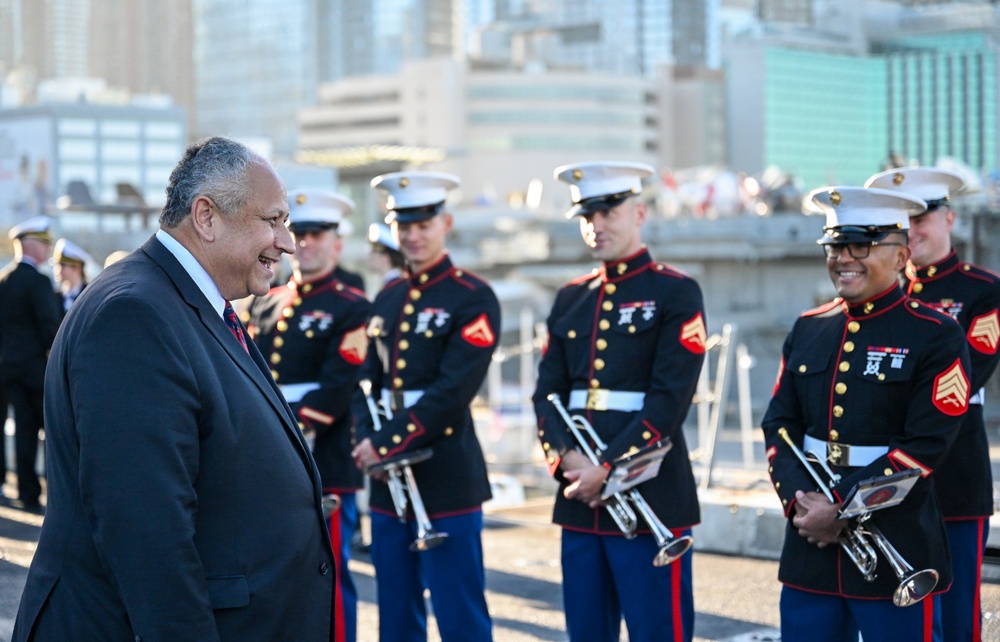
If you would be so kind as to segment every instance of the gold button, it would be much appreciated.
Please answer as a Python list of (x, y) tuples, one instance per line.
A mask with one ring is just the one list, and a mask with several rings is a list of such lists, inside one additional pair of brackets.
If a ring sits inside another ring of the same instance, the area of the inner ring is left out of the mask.
[(846, 361), (842, 361), (839, 365), (838, 368), (840, 372), (844, 373), (848, 372), (850, 368), (850, 364)]
[(402, 442), (402, 437), (399, 435), (392, 435), (392, 440), (394, 444), (398, 444)]
[(544, 435), (544, 431), (543, 430), (539, 430), (538, 432), (538, 436), (541, 437), (545, 436)]
[(768, 473), (771, 474), (773, 473), (773, 467), (769, 467), (768, 469)]
[(287, 308), (286, 308), (282, 311), (282, 315), (286, 318), (290, 318), (294, 314), (294, 310), (290, 307), (289, 307)]
[(398, 348), (401, 350), (407, 350), (409, 346), (409, 344), (407, 340), (403, 339), (401, 340), (400, 340), (398, 344)]
[(778, 490), (782, 487), (781, 486), (780, 482), (775, 482), (774, 486), (776, 490)]
[(625, 263), (621, 263), (616, 266), (616, 270), (619, 275), (624, 274), (627, 269), (627, 265)]
[(397, 369), (401, 369), (399, 370), (405, 369), (406, 365), (406, 360), (401, 358), (397, 360), (396, 365)]
[(428, 338), (432, 338), (434, 335), (433, 331), (432, 331), (428, 329), (424, 332), (424, 336)]
[(386, 447), (383, 447), (379, 448), (379, 454), (383, 456), (387, 455), (388, 450), (387, 449)]
[(860, 324), (856, 321), (850, 321), (847, 327), (848, 331), (852, 333), (857, 333), (860, 329)]
[(276, 336), (273, 342), (274, 347), (279, 348), (283, 346), (284, 342), (284, 338), (280, 336)]
[(628, 451), (628, 454), (635, 454), (635, 453), (639, 452), (639, 448), (635, 446), (631, 446)]
[(782, 504), (786, 506), (787, 506), (788, 502), (788, 500), (783, 498), (782, 500)]
[(271, 374), (273, 379), (276, 381), (277, 381), (279, 377), (279, 373), (275, 370), (271, 370)]
[(250, 320), (250, 315), (249, 311), (243, 311), (240, 315), (240, 319), (244, 324), (248, 324)]
[(642, 434), (642, 438), (646, 440), (649, 440), (652, 436), (650, 431), (644, 431)]
[(270, 356), (270, 361), (271, 363), (276, 365), (280, 363), (281, 361), (281, 355), (277, 353), (275, 353)]
[(609, 283), (605, 285), (605, 293), (611, 295), (609, 294), (614, 294), (616, 290), (617, 289), (615, 284), (613, 283)]
[(451, 436), (455, 430), (451, 427), (447, 427), (444, 431), (444, 435), (447, 436)]
[(964, 264), (962, 269), (965, 271), (970, 271), (970, 265), (966, 264)]
[(311, 330), (309, 330), (305, 332), (305, 336), (310, 339), (314, 337), (314, 331), (310, 329)]
[(843, 348), (844, 352), (850, 353), (854, 351), (855, 347), (855, 344), (851, 341), (847, 341), (846, 343), (845, 341)]
[(421, 297), (421, 292), (418, 290), (411, 290), (409, 294), (410, 298), (414, 301), (419, 300)]
[(599, 338), (595, 343), (596, 349), (600, 351), (606, 350), (607, 346), (607, 342), (604, 338)]
[(335, 287), (336, 290), (341, 291), (344, 289), (344, 285), (341, 283), (337, 283)]
[(833, 415), (835, 418), (839, 418), (843, 416), (844, 412), (844, 408), (838, 405), (833, 406)]
[(601, 319), (599, 323), (599, 329), (607, 331), (610, 327), (610, 321), (606, 319)]
[(838, 441), (839, 439), (839, 432), (836, 430), (831, 430), (829, 433), (829, 437), (831, 441)]
[(301, 297), (296, 297), (293, 302), (293, 306), (297, 306), (301, 305), (303, 301)]
[(543, 444), (543, 448), (546, 452), (547, 451), (551, 449), (551, 447), (550, 443), (546, 442), (544, 443)]
[(798, 372), (801, 373), (805, 373), (807, 370), (807, 366), (803, 364), (798, 367)]
[(932, 266), (928, 268), (927, 272), (929, 277), (934, 277), (937, 271), (937, 270), (936, 266)]
[(456, 277), (462, 277), (464, 273), (463, 272), (461, 269), (456, 269), (455, 274)]
[(413, 314), (415, 310), (414, 306), (410, 303), (408, 303), (404, 306), (403, 310), (404, 314), (408, 315)]
[(554, 456), (550, 456), (548, 459), (548, 463), (551, 464), (555, 464), (556, 459), (555, 458)]
[(286, 321), (282, 320), (279, 320), (276, 325), (277, 329), (282, 332), (286, 331), (288, 326)]
[(633, 324), (628, 327), (628, 331), (630, 334), (634, 334), (636, 330), (636, 328)]
[(835, 390), (837, 394), (842, 394), (846, 393), (847, 389), (847, 388), (846, 384), (842, 382), (838, 382), (835, 387)]
[(395, 379), (394, 377), (393, 384), (394, 388), (399, 389), (403, 388), (403, 381), (400, 377), (396, 377)]
[(890, 468), (885, 468), (883, 472), (886, 476), (893, 474), (893, 470)]
[(408, 332), (410, 329), (410, 325), (408, 322), (404, 321), (405, 322), (402, 322), (400, 326), (400, 330), (403, 332)]
[(912, 290), (914, 293), (918, 293), (922, 292), (923, 288), (923, 284), (919, 282), (918, 282), (913, 285)]
[(371, 329), (371, 336), (376, 337), (377, 337), (381, 336), (382, 332), (381, 333), (381, 328), (377, 327)]
[(885, 374), (883, 373), (879, 373), (878, 377), (877, 377), (879, 381), (884, 381), (885, 379)]
[(594, 360), (593, 365), (594, 365), (594, 369), (599, 371), (604, 369), (605, 365), (605, 361), (599, 358)]
[(910, 307), (914, 309), (920, 308), (919, 307), (919, 303), (915, 301), (913, 301), (910, 303)]
[(416, 431), (416, 427), (414, 423), (409, 423), (407, 426), (407, 431), (411, 433), (415, 432)]
[(421, 284), (425, 283), (429, 280), (429, 276), (425, 273), (420, 275), (419, 280)]
[(574, 330), (569, 330), (567, 334), (568, 338), (572, 339), (576, 337), (577, 335), (576, 331)]
[(590, 382), (590, 386), (592, 389), (596, 389), (600, 388), (600, 384), (599, 380), (593, 378)]
[(865, 314), (868, 314), (872, 312), (874, 308), (874, 303), (870, 302), (864, 304), (863, 310)]
[(303, 294), (304, 293), (308, 294), (313, 288), (312, 284), (304, 284), (302, 287)]
[(604, 301), (602, 305), (602, 309), (605, 311), (609, 311), (613, 310), (614, 306), (614, 304), (610, 301)]

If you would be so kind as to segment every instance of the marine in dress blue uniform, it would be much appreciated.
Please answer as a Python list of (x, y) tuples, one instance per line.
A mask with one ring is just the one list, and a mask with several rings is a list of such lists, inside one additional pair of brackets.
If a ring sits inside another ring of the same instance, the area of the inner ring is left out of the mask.
[(353, 201), (332, 191), (320, 189), (300, 189), (289, 192), (289, 228), (296, 244), (296, 252), (291, 258), (293, 275), (287, 284), (271, 289), (266, 296), (253, 299), (243, 316), (251, 336), (270, 366), (272, 375), (296, 415), (299, 425), (312, 445), (312, 453), (321, 477), (324, 494), (337, 494), (340, 498), (339, 509), (329, 516), (331, 544), (336, 556), (338, 581), (335, 642), (354, 642), (357, 635), (357, 591), (349, 570), (350, 539), (359, 521), (355, 493), (362, 485), (363, 478), (350, 457), (355, 441), (351, 401), (359, 370), (367, 351), (366, 327), (371, 306), (361, 291), (337, 279), (331, 245), (339, 243), (338, 226), (353, 209)]
[[(533, 398), (540, 437), (551, 474), (559, 481), (553, 520), (562, 527), (563, 594), (568, 633), (572, 642), (618, 640), (623, 615), (632, 641), (692, 640), (694, 616), (690, 553), (662, 568), (652, 565), (658, 546), (643, 522), (635, 539), (626, 539), (606, 510), (595, 502), (593, 487), (599, 492), (612, 461), (668, 438), (673, 443), (656, 477), (636, 487), (673, 535), (687, 535), (700, 518), (696, 489), (682, 428), (704, 359), (706, 332), (701, 290), (693, 279), (665, 264), (654, 261), (640, 239), (647, 208), (639, 199), (642, 178), (652, 174), (652, 169), (642, 164), (604, 162), (567, 165), (556, 169), (554, 177), (569, 184), (574, 205), (566, 217), (580, 221), (582, 236), (602, 266), (560, 289), (547, 322), (548, 337)], [(608, 447), (596, 467), (577, 450), (577, 442), (547, 396), (557, 392), (571, 413), (584, 415)]]
[(1000, 355), (997, 348), (1000, 337), (1000, 277), (993, 272), (961, 260), (951, 245), (950, 232), (956, 219), (949, 199), (963, 188), (964, 182), (958, 174), (932, 167), (916, 167), (891, 170), (871, 177), (865, 185), (903, 191), (927, 201), (927, 210), (910, 217), (910, 238), (911, 258), (905, 271), (904, 286), (909, 296), (955, 318), (965, 331), (971, 363), (971, 394), (969, 408), (954, 444), (935, 474), (935, 489), (945, 520), (954, 576), (952, 588), (940, 596), (944, 635), (947, 642), (979, 642), (981, 635), (980, 579), (990, 517), (993, 512), (993, 484), (987, 437), (983, 417), (984, 386), (996, 368)]
[(423, 552), (411, 552), (408, 547), (417, 535), (413, 519), (398, 521), (387, 485), (373, 478), (371, 487), (372, 560), (376, 570), (381, 641), (386, 642), (426, 641), (425, 587), (429, 591), (442, 640), (480, 642), (492, 639), (492, 626), (485, 599), (485, 577), (481, 545), (482, 503), (491, 497), (484, 457), (475, 433), (469, 405), (484, 380), (500, 333), (500, 306), (488, 282), (452, 264), (444, 245), (453, 217), (443, 209), (448, 191), (458, 185), (457, 177), (424, 171), (386, 174), (372, 180), (372, 187), (387, 195), (388, 219), (409, 266), (405, 276), (386, 285), (375, 299), (368, 334), (371, 344), (362, 373), (394, 414), (376, 433), (360, 389), (355, 398), (355, 413), (363, 440), (354, 451), (357, 465), (365, 470), (382, 460), (430, 446), (433, 456), (411, 468), (434, 529), (449, 534), (442, 544)]
[(784, 342), (779, 376), (762, 424), (771, 478), (788, 519), (780, 564), (782, 639), (786, 642), (856, 642), (859, 630), (866, 642), (940, 639), (940, 615), (931, 597), (908, 607), (895, 607), (891, 599), (899, 581), (880, 552), (876, 579), (869, 583), (838, 543), (845, 523), (835, 518), (840, 505), (815, 492), (818, 485), (778, 433), (783, 428), (802, 451), (815, 451), (842, 477), (831, 490), (840, 502), (857, 482), (913, 468), (921, 474), (902, 504), (872, 513), (871, 520), (915, 570), (934, 569), (940, 574), (935, 591), (944, 591), (951, 585), (951, 570), (943, 519), (933, 493), (938, 470), (961, 425), (970, 398), (969, 360), (964, 333), (952, 318), (906, 296), (896, 280), (909, 255), (906, 234), (910, 214), (924, 211), (925, 201), (903, 193), (856, 187), (825, 187), (810, 194), (812, 205), (827, 216), (822, 239), (830, 278), (841, 297), (800, 317)]

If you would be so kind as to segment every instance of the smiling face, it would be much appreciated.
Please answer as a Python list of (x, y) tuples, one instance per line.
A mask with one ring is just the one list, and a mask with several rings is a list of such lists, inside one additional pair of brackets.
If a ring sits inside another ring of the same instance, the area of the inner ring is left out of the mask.
[(337, 232), (331, 229), (293, 233), (295, 244), (295, 253), (291, 258), (291, 263), (299, 281), (307, 281), (316, 279), (332, 271), (336, 266), (343, 247), (343, 243)]
[(909, 246), (911, 250), (911, 263), (918, 267), (922, 267), (934, 264), (945, 258), (951, 252), (951, 233), (955, 219), (955, 212), (947, 206), (943, 205), (921, 215), (910, 218)]
[(637, 253), (642, 248), (641, 235), (641, 227), (646, 218), (646, 205), (633, 198), (629, 198), (614, 208), (598, 211), (580, 216), (580, 230), (585, 244), (589, 247), (594, 258), (604, 261), (612, 261), (624, 259)]
[(890, 234), (881, 244), (871, 247), (868, 256), (862, 259), (854, 259), (846, 247), (827, 258), (827, 268), (832, 282), (839, 296), (849, 303), (854, 304), (868, 300), (887, 290), (898, 281), (899, 272), (903, 269), (909, 256), (905, 235), (901, 234)]
[(288, 216), (288, 209), (284, 187), (275, 172), (268, 166), (256, 164), (247, 169), (251, 196), (238, 211), (215, 216), (218, 225), (210, 257), (211, 267), (208, 271), (226, 299), (235, 300), (252, 294), (260, 296), (268, 293), (274, 274), (274, 267), (283, 253), (293, 254), (295, 250), (291, 235), (285, 224)]
[(420, 272), (433, 265), (443, 256), (445, 247), (445, 239), (452, 226), (452, 215), (448, 213), (442, 213), (421, 221), (404, 223), (393, 221), (392, 226), (392, 234), (398, 239), (400, 250), (413, 272)]

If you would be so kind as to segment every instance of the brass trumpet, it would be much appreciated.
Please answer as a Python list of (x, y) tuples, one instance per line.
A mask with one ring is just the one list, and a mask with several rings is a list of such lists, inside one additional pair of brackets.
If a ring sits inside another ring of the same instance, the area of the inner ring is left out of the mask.
[[(409, 551), (420, 552), (428, 550), (442, 543), (448, 534), (435, 531), (424, 506), (411, 466), (432, 457), (432, 450), (428, 448), (403, 454), (370, 467), (369, 472), (385, 471), (387, 475), (387, 483), (395, 510), (400, 522), (405, 523), (407, 508), (412, 505), (417, 528), (417, 537), (409, 546)], [(381, 419), (392, 420), (392, 411), (386, 404), (375, 400), (372, 394), (372, 382), (365, 378), (359, 382), (372, 418), (374, 431), (380, 431), (382, 427)]]
[[(675, 537), (656, 515), (637, 489), (633, 488), (623, 492), (616, 493), (609, 498), (605, 506), (618, 527), (628, 539), (635, 538), (638, 521), (637, 510), (650, 527), (652, 533), (659, 547), (659, 551), (652, 562), (654, 566), (660, 567), (671, 563), (686, 553), (693, 543), (693, 539), (689, 536)], [(600, 465), (600, 455), (607, 449), (607, 445), (602, 441), (589, 421), (580, 415), (570, 415), (562, 403), (559, 394), (553, 393), (547, 397), (554, 406), (576, 439), (582, 452), (596, 465)]]
[[(846, 531), (839, 542), (844, 551), (862, 574), (866, 581), (873, 582), (877, 576), (875, 572), (878, 560), (876, 549), (886, 558), (900, 583), (893, 594), (893, 605), (904, 607), (917, 603), (929, 595), (938, 583), (939, 575), (935, 568), (916, 571), (901, 555), (882, 533), (874, 523), (867, 523), (872, 513), (866, 513), (856, 518), (854, 527)], [(779, 436), (785, 441), (830, 502), (837, 503), (831, 489), (842, 479), (827, 464), (825, 460), (812, 451), (803, 453), (792, 440), (786, 429), (782, 427), (778, 431)], [(827, 475), (829, 479), (826, 483), (812, 465), (814, 461)]]

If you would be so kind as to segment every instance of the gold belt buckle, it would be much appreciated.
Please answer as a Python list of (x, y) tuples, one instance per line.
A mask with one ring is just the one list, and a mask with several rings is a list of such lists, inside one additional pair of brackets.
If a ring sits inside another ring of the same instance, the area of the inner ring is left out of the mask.
[(606, 411), (608, 407), (608, 403), (609, 389), (601, 389), (589, 389), (587, 393), (586, 410)]
[(848, 467), (850, 459), (849, 455), (850, 449), (850, 445), (828, 442), (827, 447), (828, 456), (827, 459), (830, 464), (843, 467)]
[(390, 406), (394, 413), (405, 409), (404, 392), (399, 390), (390, 392)]

